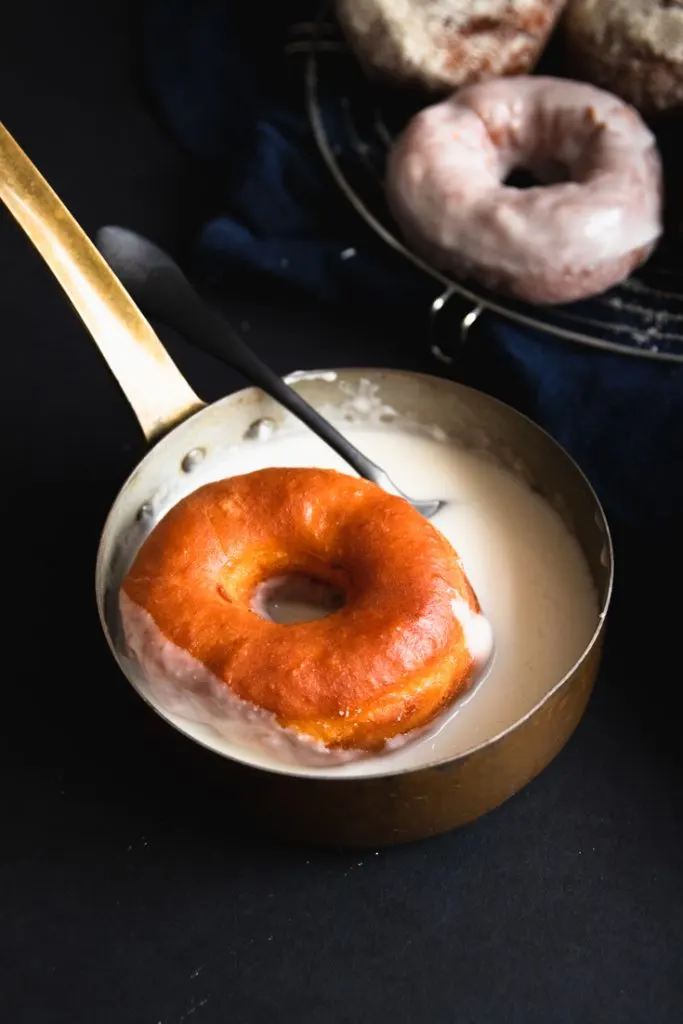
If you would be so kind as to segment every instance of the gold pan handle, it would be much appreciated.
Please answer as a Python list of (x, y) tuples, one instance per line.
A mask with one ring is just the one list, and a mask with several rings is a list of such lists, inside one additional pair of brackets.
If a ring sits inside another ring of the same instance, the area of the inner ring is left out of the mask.
[(88, 329), (131, 405), (147, 440), (152, 441), (205, 405), (190, 387), (152, 329), (99, 252), (34, 165), (0, 121), (0, 197), (52, 271)]

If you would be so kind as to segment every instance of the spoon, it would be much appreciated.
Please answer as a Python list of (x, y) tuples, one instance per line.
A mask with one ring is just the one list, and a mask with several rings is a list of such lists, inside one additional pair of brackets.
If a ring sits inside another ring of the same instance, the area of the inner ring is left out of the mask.
[(362, 477), (373, 482), (388, 492), (404, 499), (427, 518), (432, 518), (446, 503), (440, 500), (413, 500), (398, 488), (383, 469), (364, 455), (294, 390), (290, 387), (253, 352), (233, 326), (219, 313), (205, 303), (170, 256), (146, 238), (132, 231), (116, 226), (105, 226), (98, 231), (96, 238), (98, 248), (123, 285), (145, 312), (160, 319), (206, 352), (228, 363), (286, 408), (333, 449)]

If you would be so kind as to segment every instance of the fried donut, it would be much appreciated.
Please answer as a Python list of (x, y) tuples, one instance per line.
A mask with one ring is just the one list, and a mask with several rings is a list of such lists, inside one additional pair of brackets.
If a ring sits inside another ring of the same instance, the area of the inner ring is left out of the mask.
[(575, 75), (613, 92), (647, 115), (681, 106), (683, 102), (683, 0), (570, 0), (562, 28)]
[[(389, 206), (410, 245), (435, 266), (532, 303), (566, 303), (602, 292), (624, 278), (650, 255), (661, 232), (661, 163), (654, 138), (635, 110), (612, 95), (586, 84), (545, 77), (521, 76), (473, 86), (440, 103), (425, 108), (412, 119), (389, 153), (386, 184)], [(525, 168), (546, 185), (518, 189), (503, 183), (513, 169)]]
[(536, 63), (566, 0), (477, 0), (476, 4), (469, 0), (336, 0), (337, 18), (352, 49), (368, 72), (395, 85), (415, 87), (434, 92), (448, 92), (455, 88), (502, 75), (527, 73)]
[[(373, 751), (426, 725), (468, 687), (479, 664), (489, 655), (487, 625), (459, 558), (444, 536), (403, 499), (390, 495), (372, 483), (329, 470), (271, 468), (205, 485), (174, 505), (143, 543), (121, 587), (120, 605), (126, 643), (148, 677), (163, 681), (178, 696), (182, 690), (205, 712), (249, 719), (272, 737), (287, 737), (317, 750)], [(346, 604), (327, 618), (284, 625), (258, 615), (260, 587), (283, 574), (304, 575), (342, 589)]]

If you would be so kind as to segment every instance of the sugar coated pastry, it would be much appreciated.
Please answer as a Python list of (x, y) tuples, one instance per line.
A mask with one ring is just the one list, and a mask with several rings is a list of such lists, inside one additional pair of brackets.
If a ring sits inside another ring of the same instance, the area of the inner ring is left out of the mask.
[(352, 48), (369, 72), (397, 85), (416, 86), (427, 90), (447, 92), (456, 87), (502, 75), (525, 73), (534, 67), (564, 5), (564, 0), (336, 0), (337, 17)]
[[(404, 499), (388, 494), (374, 484), (332, 470), (270, 468), (204, 485), (174, 506), (145, 540), (121, 587), (120, 606), (126, 642), (150, 680), (165, 688), (166, 699), (192, 699), (269, 737), (273, 744), (289, 742), (319, 752), (375, 752), (427, 725), (465, 690), (490, 650), (490, 633), (458, 555), (446, 538)], [(262, 588), (283, 575), (306, 577), (333, 585), (345, 594), (344, 604), (326, 618), (284, 625), (263, 616)]]
[(575, 74), (622, 97), (647, 115), (681, 106), (683, 102), (683, 0), (569, 0), (562, 27)]
[[(388, 201), (399, 226), (412, 249), (436, 267), (532, 303), (567, 303), (602, 292), (617, 283), (648, 258), (661, 233), (661, 163), (654, 137), (635, 110), (611, 94), (584, 83), (534, 76), (522, 76), (495, 80), (462, 90), (443, 102), (426, 107), (412, 119), (389, 153), (386, 183)], [(541, 184), (528, 188), (511, 187), (504, 182), (515, 168), (526, 168)]]

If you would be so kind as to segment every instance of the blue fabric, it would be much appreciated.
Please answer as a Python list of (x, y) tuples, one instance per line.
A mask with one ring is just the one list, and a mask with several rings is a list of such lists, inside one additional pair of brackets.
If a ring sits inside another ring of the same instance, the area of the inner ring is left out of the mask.
[[(145, 16), (145, 62), (150, 83), (173, 134), (220, 185), (195, 243), (196, 271), (216, 287), (239, 271), (284, 280), (332, 304), (379, 306), (386, 321), (424, 323), (425, 304), (435, 298), (435, 286), (377, 239), (351, 211), (331, 181), (312, 140), (303, 107), (302, 67), (282, 55), (288, 24), (311, 19), (318, 5), (302, 0), (280, 5), (264, 18), (262, 6), (218, 0), (148, 0)], [(678, 525), (683, 509), (683, 367), (585, 349), (496, 322), (467, 354), (460, 376), (528, 413), (572, 453), (594, 484), (612, 524), (617, 554), (616, 618), (622, 638), (617, 655), (634, 675), (667, 669), (670, 657), (668, 638), (675, 637), (678, 599), (664, 600), (661, 589), (682, 564)], [(658, 640), (642, 646), (644, 627)], [(340, 257), (349, 246), (357, 251), (353, 260)]]

